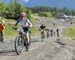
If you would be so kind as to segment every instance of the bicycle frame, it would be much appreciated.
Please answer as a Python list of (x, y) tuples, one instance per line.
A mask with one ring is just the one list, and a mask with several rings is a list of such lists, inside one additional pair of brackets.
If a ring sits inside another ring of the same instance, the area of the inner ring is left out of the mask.
[(19, 33), (19, 37), (20, 35), (24, 40), (24, 41), (27, 45), (27, 41), (26, 32), (24, 32), (22, 27), (19, 27), (18, 29)]

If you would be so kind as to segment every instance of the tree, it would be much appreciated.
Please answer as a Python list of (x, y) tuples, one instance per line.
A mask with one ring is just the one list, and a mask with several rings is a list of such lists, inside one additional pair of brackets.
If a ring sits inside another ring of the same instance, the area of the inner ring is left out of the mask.
[(22, 12), (26, 11), (26, 8), (17, 1), (19, 0), (11, 0), (11, 2), (10, 3), (6, 9), (7, 12), (9, 12), (5, 14), (7, 14), (6, 18), (13, 18), (17, 19), (21, 11)]
[(31, 10), (27, 9), (26, 14), (27, 12), (27, 18), (30, 19), (32, 12)]
[(75, 10), (70, 11), (73, 13), (71, 14), (75, 16)]
[(6, 4), (2, 2), (0, 4), (0, 15), (3, 16), (5, 15), (6, 8)]

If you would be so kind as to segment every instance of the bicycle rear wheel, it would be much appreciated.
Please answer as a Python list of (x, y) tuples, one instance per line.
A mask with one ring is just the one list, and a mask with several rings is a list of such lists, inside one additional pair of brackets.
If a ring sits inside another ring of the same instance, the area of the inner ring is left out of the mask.
[(24, 41), (22, 37), (21, 36), (17, 36), (19, 37), (16, 37), (15, 42), (15, 51), (17, 55), (20, 55), (23, 49), (24, 45)]
[(41, 39), (42, 43), (45, 37), (44, 32), (41, 32)]

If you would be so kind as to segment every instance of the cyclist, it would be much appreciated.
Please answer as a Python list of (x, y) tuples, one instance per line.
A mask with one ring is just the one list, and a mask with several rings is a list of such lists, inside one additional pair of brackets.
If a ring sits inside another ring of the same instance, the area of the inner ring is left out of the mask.
[(45, 30), (46, 26), (43, 24), (41, 24), (40, 28), (41, 30)]
[(3, 32), (5, 28), (5, 21), (3, 19), (0, 23), (0, 41), (3, 42)]
[[(44, 31), (45, 33), (45, 29), (47, 27), (43, 24), (41, 24), (40, 28), (41, 32)], [(44, 32), (44, 36), (45, 38), (45, 34)]]
[(21, 11), (20, 16), (17, 21), (15, 25), (16, 28), (19, 23), (20, 23), (21, 27), (23, 28), (24, 32), (26, 32), (27, 41), (27, 45), (29, 45), (30, 40), (29, 37), (29, 33), (30, 29), (32, 26), (32, 24), (28, 18), (27, 19), (26, 13), (22, 12)]

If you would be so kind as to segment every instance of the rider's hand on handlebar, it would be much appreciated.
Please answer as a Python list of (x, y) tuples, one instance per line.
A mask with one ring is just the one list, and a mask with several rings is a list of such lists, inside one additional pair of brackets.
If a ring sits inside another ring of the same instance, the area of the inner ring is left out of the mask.
[(19, 28), (16, 26), (14, 26), (13, 29), (17, 30)]

